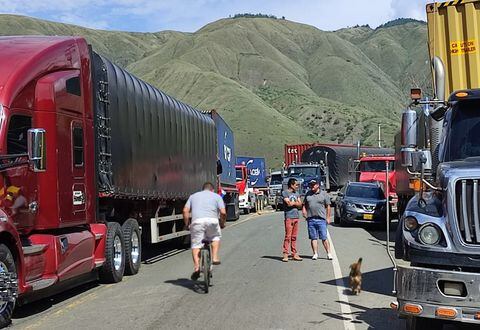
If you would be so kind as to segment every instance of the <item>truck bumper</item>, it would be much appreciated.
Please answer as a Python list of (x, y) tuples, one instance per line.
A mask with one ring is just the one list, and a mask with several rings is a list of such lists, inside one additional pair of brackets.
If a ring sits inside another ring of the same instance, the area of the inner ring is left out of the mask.
[[(398, 310), (399, 314), (407, 316), (418, 316), (428, 318), (441, 318), (437, 314), (439, 308), (446, 308), (457, 311), (455, 317), (442, 318), (455, 321), (480, 324), (480, 302), (480, 274), (454, 271), (433, 269), (407, 266), (398, 266), (397, 287)], [(413, 314), (406, 311), (405, 304), (413, 304), (421, 307), (421, 312), (418, 314)]]

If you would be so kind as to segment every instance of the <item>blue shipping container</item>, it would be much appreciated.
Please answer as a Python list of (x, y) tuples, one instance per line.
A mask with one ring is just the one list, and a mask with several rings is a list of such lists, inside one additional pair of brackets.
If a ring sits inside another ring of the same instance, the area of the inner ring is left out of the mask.
[(238, 156), (237, 159), (237, 164), (242, 165), (240, 164), (244, 164), (247, 166), (247, 170), (249, 175), (249, 186), (257, 188), (268, 188), (267, 178), (267, 174), (265, 158)]
[(217, 139), (218, 157), (220, 159), (222, 166), (222, 173), (220, 176), (220, 181), (221, 185), (225, 187), (228, 186), (235, 187), (236, 183), (235, 160), (234, 139), (234, 135), (232, 130), (219, 114), (214, 110), (206, 112), (211, 116), (215, 123), (217, 135)]

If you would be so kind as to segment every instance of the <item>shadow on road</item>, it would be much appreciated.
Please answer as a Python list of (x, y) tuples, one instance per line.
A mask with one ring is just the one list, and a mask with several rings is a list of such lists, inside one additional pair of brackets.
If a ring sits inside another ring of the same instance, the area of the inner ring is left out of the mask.
[[(384, 295), (388, 296), (392, 296), (393, 282), (393, 272), (392, 268), (384, 268), (386, 269), (377, 270), (369, 272), (362, 273), (362, 291), (365, 291)], [(337, 285), (337, 279), (333, 279), (319, 283), (335, 286)], [(349, 277), (345, 277), (342, 280), (347, 286), (349, 282)], [(350, 289), (346, 288), (345, 294), (350, 294)], [(369, 261), (364, 259), (364, 263)]]
[(277, 261), (282, 262), (282, 257), (280, 256), (263, 256), (260, 258), (265, 259), (269, 259)]
[(174, 285), (186, 288), (191, 290), (196, 293), (200, 293), (204, 294), (205, 292), (203, 287), (200, 283), (192, 281), (191, 279), (184, 278), (180, 278), (176, 280), (168, 280), (163, 283), (165, 283)]
[(20, 319), (24, 318), (43, 312), (64, 301), (89, 291), (99, 286), (99, 282), (90, 282), (68, 290), (50, 297), (46, 298), (30, 303), (18, 307), (14, 310), (13, 319)]
[(395, 312), (390, 309), (386, 308), (371, 308), (352, 303), (348, 303), (344, 301), (336, 301), (340, 304), (348, 305), (352, 308), (358, 310), (347, 315), (339, 313), (322, 313), (326, 316), (335, 318), (341, 320), (350, 320), (351, 318), (351, 323), (364, 323), (368, 325), (368, 329), (384, 329), (386, 324), (390, 324), (389, 328), (390, 330), (397, 329), (404, 329), (403, 320), (399, 320)]

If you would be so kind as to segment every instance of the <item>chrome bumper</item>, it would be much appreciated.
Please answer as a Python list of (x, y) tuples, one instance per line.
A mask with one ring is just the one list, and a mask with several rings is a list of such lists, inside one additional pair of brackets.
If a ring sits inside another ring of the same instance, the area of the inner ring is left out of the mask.
[[(437, 308), (444, 307), (455, 309), (457, 313), (456, 317), (450, 319), (456, 321), (474, 323), (480, 324), (480, 320), (475, 318), (476, 313), (480, 312), (480, 274), (454, 271), (430, 269), (426, 268), (406, 266), (398, 266), (397, 287), (398, 310), (401, 315), (412, 315), (405, 311), (404, 307), (406, 303), (420, 305), (422, 310), (417, 316), (429, 318), (438, 318), (436, 315)], [(464, 296), (456, 296), (446, 295), (441, 288), (443, 282), (452, 282), (463, 283), (466, 290)]]

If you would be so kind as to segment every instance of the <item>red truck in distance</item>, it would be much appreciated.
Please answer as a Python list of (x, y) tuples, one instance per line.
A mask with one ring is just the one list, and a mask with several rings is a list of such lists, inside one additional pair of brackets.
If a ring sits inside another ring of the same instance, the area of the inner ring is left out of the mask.
[(360, 158), (359, 167), (359, 182), (374, 182), (376, 181), (381, 182), (385, 190), (386, 180), (386, 163), (388, 160), (389, 168), (389, 192), (390, 202), (392, 207), (392, 211), (396, 213), (397, 207), (397, 202), (398, 200), (396, 192), (395, 158), (395, 155), (373, 155), (369, 156), (365, 156)]
[(0, 37), (0, 191), (0, 327), (8, 326), (15, 305), (37, 299), (66, 288), (99, 278), (106, 282), (120, 282), (123, 276), (138, 273), (141, 262), (142, 242), (155, 243), (188, 235), (183, 226), (181, 211), (188, 196), (199, 189), (205, 181), (216, 182), (217, 136), (215, 123), (212, 117), (178, 101), (132, 75), (93, 51), (82, 37), (33, 37)]

